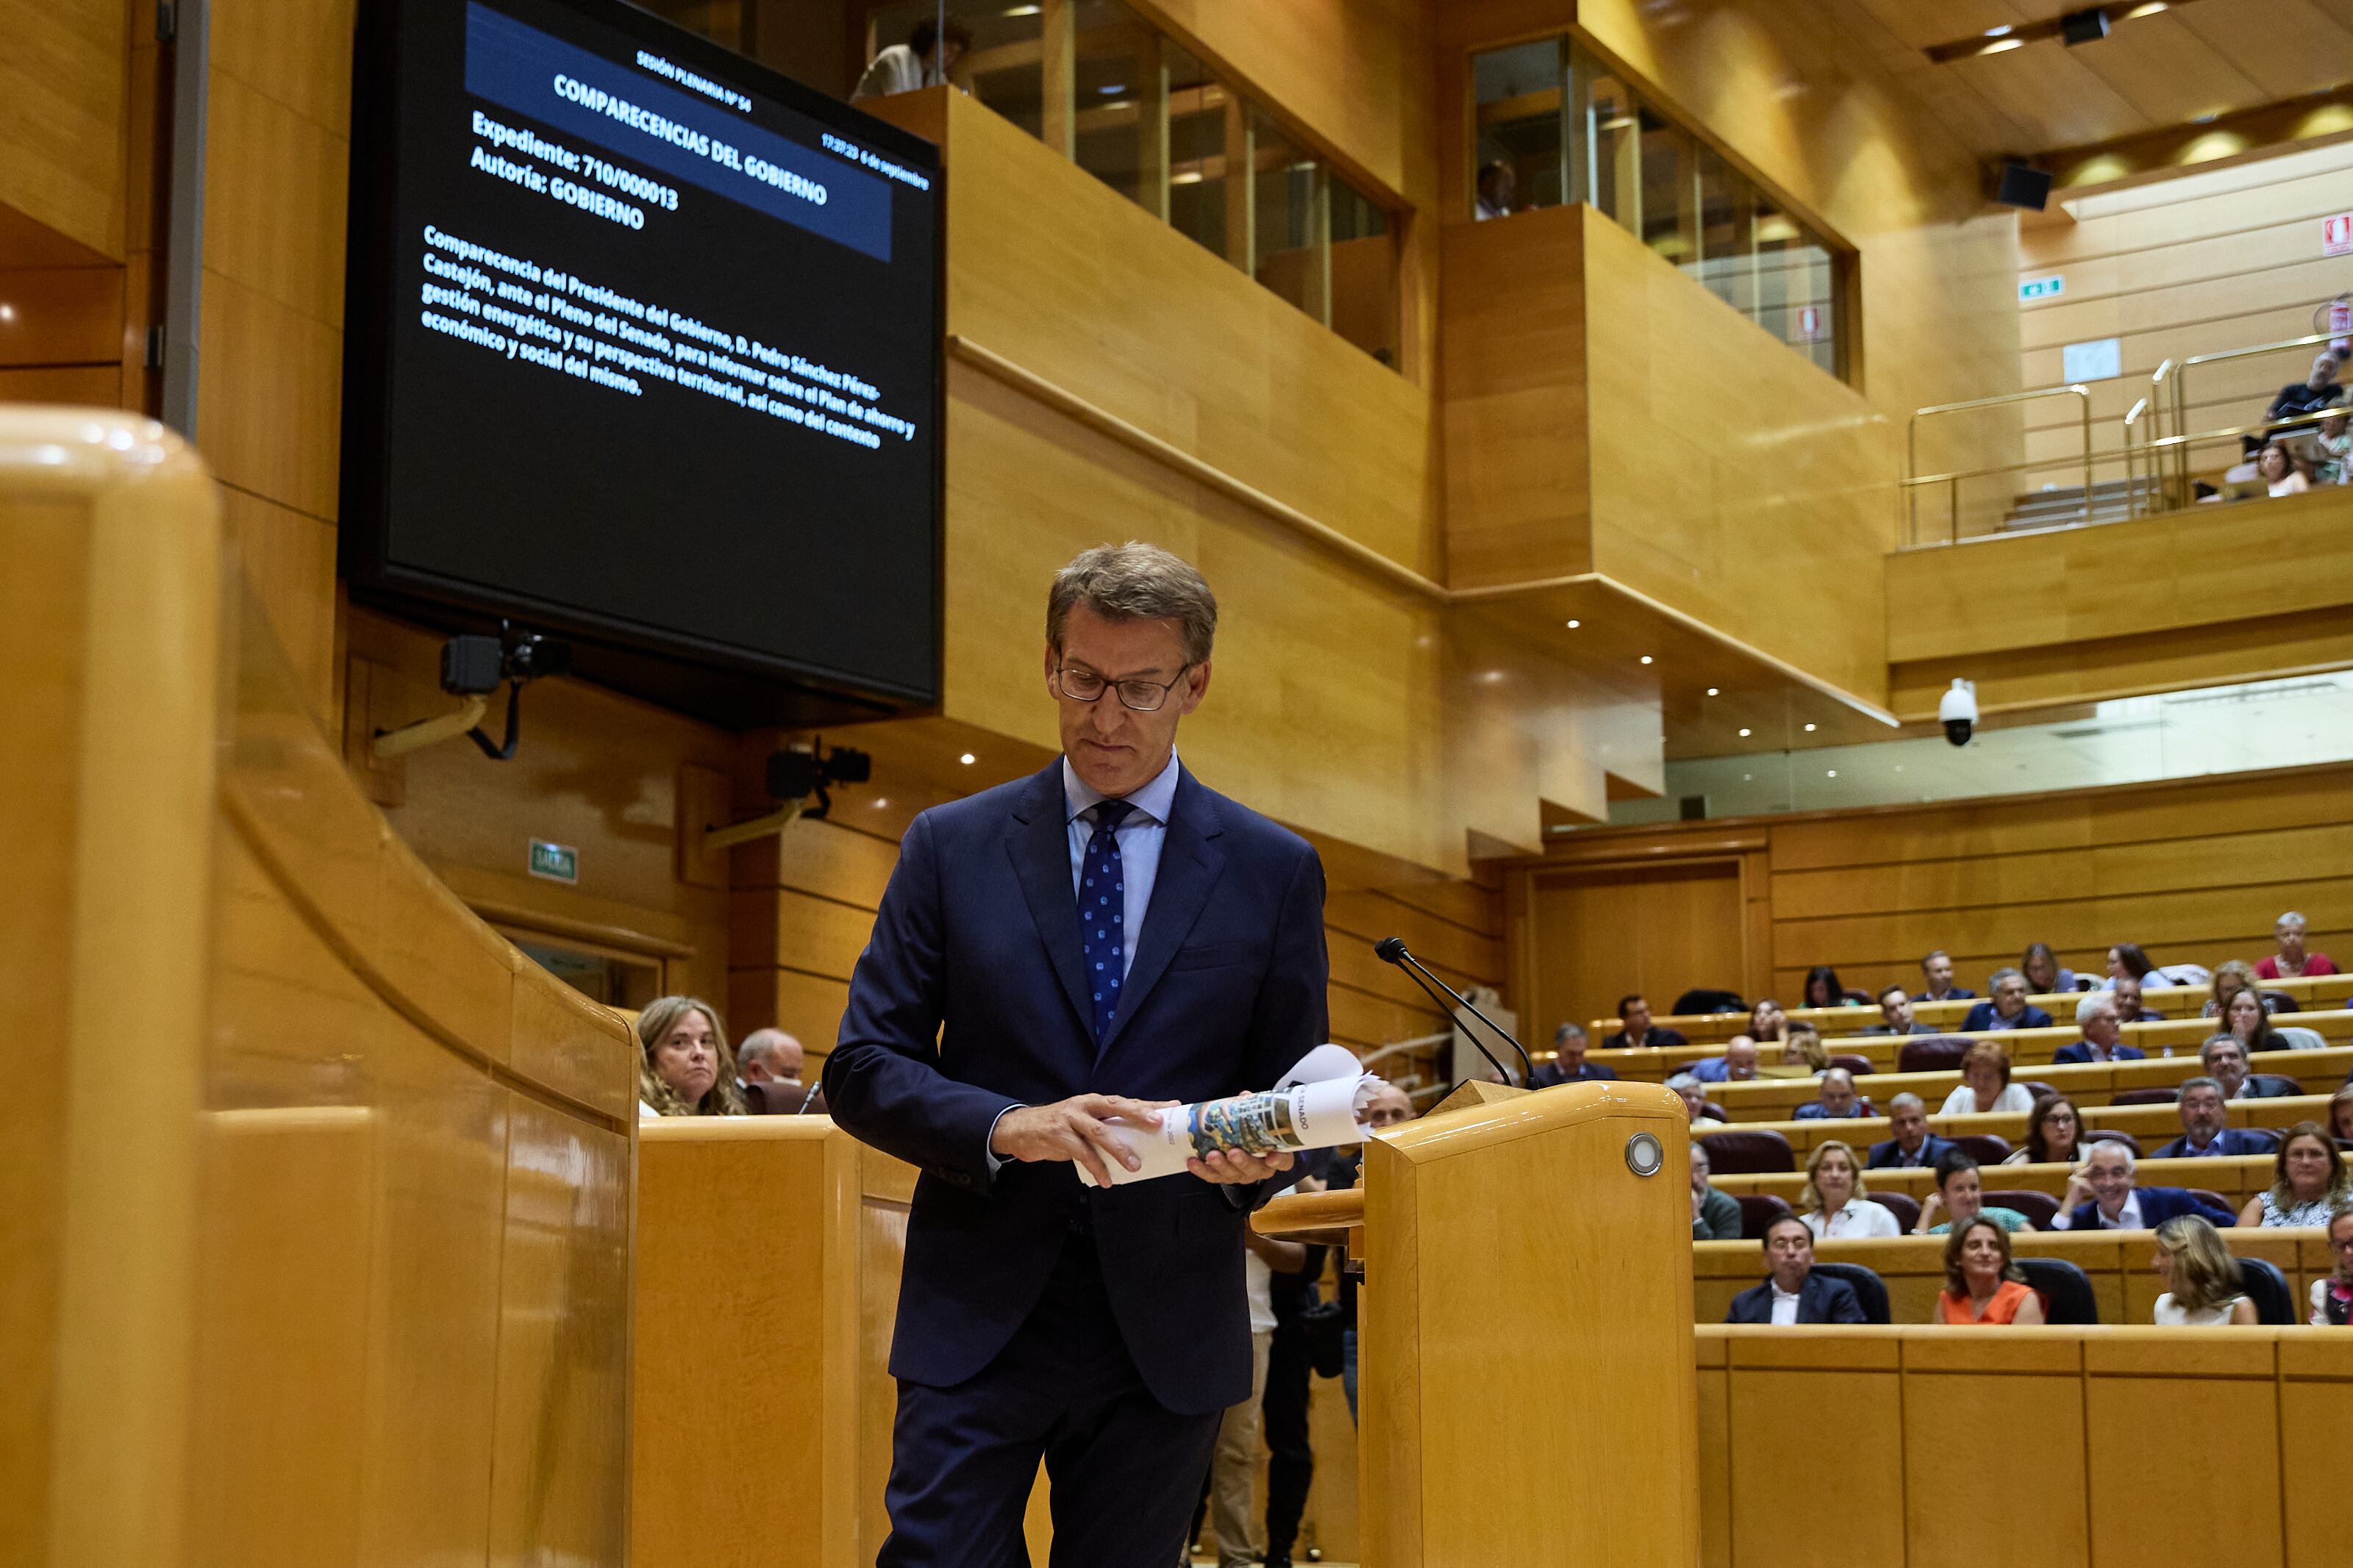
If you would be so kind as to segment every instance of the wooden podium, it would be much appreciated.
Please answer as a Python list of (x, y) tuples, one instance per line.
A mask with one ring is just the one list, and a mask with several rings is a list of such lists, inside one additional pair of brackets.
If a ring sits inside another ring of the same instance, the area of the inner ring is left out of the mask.
[(1367, 1146), (1360, 1189), (1274, 1200), (1252, 1218), (1261, 1234), (1329, 1241), (1341, 1230), (1366, 1272), (1359, 1300), (1361, 1529), (1366, 1568), (1484, 1568), (1502, 1563), (1607, 1563), (1615, 1568), (1694, 1568), (1701, 1553), (1686, 1113), (1677, 1095), (1660, 1085), (1601, 1080), (1530, 1092), (1472, 1085), (1430, 1116), (1378, 1135)]

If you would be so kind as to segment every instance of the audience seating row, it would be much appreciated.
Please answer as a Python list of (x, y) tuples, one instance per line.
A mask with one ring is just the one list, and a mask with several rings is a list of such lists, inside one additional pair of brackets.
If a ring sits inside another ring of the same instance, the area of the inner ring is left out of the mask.
[[(2104, 1325), (2150, 1325), (2157, 1297), (2167, 1289), (2152, 1269), (2156, 1246), (2153, 1231), (2020, 1232), (2011, 1240), (2019, 1257), (2056, 1257), (2074, 1263), (2091, 1280)], [(1927, 1324), (1945, 1284), (1943, 1237), (1906, 1237), (1889, 1239), (1823, 1241), (1816, 1245), (1817, 1261), (1859, 1263), (1873, 1270), (1886, 1283), (1894, 1323)], [(1693, 1242), (1695, 1321), (1720, 1324), (1737, 1293), (1755, 1285), (1767, 1274), (1760, 1245), (1754, 1240)], [(2325, 1233), (2317, 1229), (2234, 1228), (2223, 1233), (2234, 1257), (2263, 1258), (2277, 1267), (2288, 1279), (2294, 1301), (2306, 1300), (2312, 1281), (2334, 1270)]]
[[(1745, 1122), (1725, 1131), (1701, 1133), (1711, 1150), (1737, 1146), (1721, 1142), (1767, 1130), (1784, 1139), (1799, 1163), (1818, 1143), (1836, 1138), (1860, 1150), (1893, 1136), (1885, 1117), (1842, 1120), (1820, 1120)], [(2086, 1110), (2086, 1120), (2092, 1128), (2126, 1132), (2134, 1136), (2144, 1150), (2152, 1150), (2181, 1131), (2178, 1110), (2172, 1103), (2103, 1105)], [(2314, 1093), (2298, 1096), (2229, 1101), (2227, 1125), (2284, 1129), (2304, 1121), (2326, 1121), (2329, 1094)], [(1987, 1132), (2001, 1137), (2014, 1147), (2024, 1142), (2026, 1113), (1939, 1116), (1932, 1112), (1927, 1120), (1932, 1130), (1947, 1136)], [(1719, 1173), (1734, 1168), (1729, 1164), (1718, 1164)]]
[[(2014, 1080), (2045, 1084), (2084, 1107), (2107, 1106), (2118, 1091), (2173, 1088), (2203, 1071), (2197, 1055), (2187, 1054), (2119, 1062), (2033, 1067), (2014, 1073)], [(1791, 1120), (1796, 1107), (1817, 1100), (1820, 1086), (1811, 1079), (1761, 1079), (1739, 1083), (1711, 1083), (1705, 1087), (1709, 1101), (1722, 1106), (1735, 1123)], [(2295, 1079), (2306, 1095), (2333, 1093), (2353, 1071), (2353, 1047), (2333, 1047), (2327, 1050), (2260, 1053), (2252, 1064), (2257, 1073)], [(1857, 1089), (1882, 1112), (1894, 1095), (1907, 1091), (1919, 1096), (1934, 1113), (1962, 1080), (1957, 1071), (1876, 1074), (1857, 1081)]]
[[(2353, 995), (2353, 974), (2263, 981), (2261, 989), (2286, 994), (2306, 1010), (2343, 1007)], [(1653, 1026), (1677, 1031), (1695, 1044), (1719, 1043), (1746, 1029), (1746, 1014), (1656, 1016)], [(1881, 1021), (1874, 1007), (1813, 1008), (1789, 1007), (1785, 1016), (1813, 1022), (1827, 1039), (1845, 1037)], [(2196, 1017), (2212, 995), (2210, 985), (2158, 987), (2144, 991), (2144, 1006), (2168, 1019)], [(1975, 1000), (1914, 1001), (1915, 1020), (1939, 1028), (1957, 1028)], [(2082, 993), (2058, 993), (2031, 995), (2030, 1004), (2059, 1018), (2070, 1019)], [(1616, 1017), (1592, 1019), (1588, 1026), (1592, 1045), (1597, 1046), (1620, 1027)], [(1982, 976), (1968, 983), (1982, 993)], [(1618, 1060), (1614, 1052), (1602, 1059)]]
[[(1703, 1552), (1705, 1568), (1810, 1568), (1818, 1563), (1905, 1563), (1920, 1568), (2005, 1563), (2190, 1564), (2263, 1568), (2343, 1562), (2348, 1556), (2339, 1491), (2344, 1448), (2353, 1435), (2353, 1334), (2314, 1329), (1727, 1327), (1704, 1321), (1696, 1334)], [(1834, 1492), (1822, 1507), (1798, 1504), (1792, 1461), (1809, 1456)]]
[[(2273, 1184), (2274, 1157), (2264, 1154), (2197, 1159), (2142, 1160), (2136, 1168), (2137, 1184), (2200, 1189), (2219, 1194), (2234, 1209)], [(2026, 1191), (2058, 1198), (2064, 1194), (2074, 1167), (2063, 1163), (1983, 1166), (1980, 1177), (1989, 1203), (2000, 1191)], [(1926, 1167), (1873, 1169), (1864, 1173), (1865, 1195), (1874, 1201), (1898, 1194), (1917, 1205), (1936, 1190), (1935, 1172)], [(1712, 1176), (1713, 1184), (1732, 1195), (1771, 1194), (1795, 1206), (1807, 1177), (1801, 1170), (1784, 1173), (1741, 1173)]]
[[(2016, 1067), (2050, 1065), (2058, 1050), (2083, 1038), (2070, 1014), (2063, 1026), (1922, 1037), (1824, 1039), (1831, 1056), (1862, 1058), (1874, 1076), (1901, 1069), (1907, 1047), (1915, 1058), (1949, 1041), (1954, 1058), (1978, 1039), (1994, 1039), (2006, 1046)], [(1589, 1050), (1588, 1061), (1610, 1066), (1621, 1079), (1657, 1081), (1723, 1053), (1720, 1044), (1633, 1050)], [(2194, 1017), (2124, 1025), (2123, 1040), (2154, 1058), (2167, 1054), (2194, 1058), (2200, 1046), (2220, 1029), (2215, 1020)], [(2353, 1010), (2334, 1009), (2280, 1016), (2274, 1022), (2316, 1032), (2331, 1047), (2353, 1044)], [(1760, 1067), (1769, 1069), (1778, 1066), (1780, 1044), (1764, 1041), (1759, 1047)]]

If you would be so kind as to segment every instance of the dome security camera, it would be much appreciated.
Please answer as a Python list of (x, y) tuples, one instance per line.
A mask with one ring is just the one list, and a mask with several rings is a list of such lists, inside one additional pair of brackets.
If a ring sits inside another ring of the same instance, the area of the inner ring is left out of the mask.
[(1972, 739), (1978, 714), (1974, 682), (1956, 677), (1940, 699), (1938, 715), (1949, 744), (1957, 747), (1966, 746)]

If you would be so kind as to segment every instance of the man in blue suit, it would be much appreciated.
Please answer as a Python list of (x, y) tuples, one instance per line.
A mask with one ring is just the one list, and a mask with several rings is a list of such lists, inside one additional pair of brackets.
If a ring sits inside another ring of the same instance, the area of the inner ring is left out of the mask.
[(2109, 992), (2091, 992), (2077, 1005), (2077, 1019), (2083, 1040), (2062, 1047), (2054, 1054), (2054, 1064), (2092, 1063), (2144, 1058), (2146, 1053), (2140, 1048), (2122, 1043), (2120, 1016), (2116, 1003)]
[(2058, 1230), (2152, 1229), (2168, 1219), (2186, 1214), (2198, 1214), (2220, 1228), (2232, 1226), (2237, 1216), (2179, 1188), (2135, 1186), (2134, 1174), (2137, 1160), (2131, 1146), (2109, 1139), (2091, 1142), (2082, 1168), (2073, 1174), (2052, 1226)]
[(1817, 1100), (1796, 1106), (1792, 1118), (1798, 1120), (1862, 1118), (1873, 1114), (1869, 1103), (1859, 1097), (1851, 1070), (1841, 1068), (1825, 1069), (1819, 1081)]
[(1865, 1163), (1868, 1169), (1915, 1167), (1935, 1169), (1944, 1154), (1957, 1148), (1951, 1141), (1929, 1131), (1925, 1103), (1918, 1095), (1908, 1091), (1895, 1095), (1889, 1102), (1888, 1118), (1893, 1138), (1872, 1145)]
[(1766, 1228), (1763, 1245), (1771, 1278), (1735, 1297), (1725, 1321), (1736, 1324), (1863, 1323), (1864, 1314), (1852, 1287), (1845, 1281), (1813, 1272), (1813, 1237), (1803, 1221), (1792, 1214), (1776, 1217)]
[(2154, 1157), (2165, 1159), (2270, 1154), (2277, 1150), (2277, 1136), (2264, 1130), (2231, 1128), (2224, 1125), (2227, 1115), (2223, 1087), (2211, 1077), (2195, 1077), (2185, 1081), (2179, 1089), (2179, 1112), (2185, 1134), (2159, 1147)]
[(1536, 1065), (1530, 1080), (1530, 1087), (1538, 1089), (1587, 1080), (1615, 1080), (1619, 1075), (1608, 1065), (1588, 1063), (1586, 1059), (1588, 1037), (1583, 1026), (1572, 1021), (1562, 1023), (1556, 1029), (1554, 1037), (1555, 1059)]
[(1292, 1157), (1206, 1154), (1184, 1175), (1111, 1187), (1116, 1122), (1149, 1123), (1161, 1108), (1265, 1088), (1327, 1036), (1322, 868), (1305, 841), (1198, 782), (1175, 758), (1176, 728), (1206, 695), (1217, 605), (1197, 571), (1167, 552), (1132, 543), (1086, 551), (1056, 576), (1049, 599), (1044, 676), (1058, 703), (1063, 756), (1041, 773), (923, 813), (909, 828), (851, 989), (823, 1083), (836, 1120), (856, 1136), (917, 1166), (891, 1366), (899, 1392), (881, 1568), (995, 1568), (1023, 1560), (1022, 1515), (1041, 1458), (1051, 1479), (1055, 1568), (1164, 1568), (1176, 1558), (1208, 1470), (1220, 1412), (1252, 1394), (1252, 1354), (1242, 1247), (1245, 1216)]
[(2006, 967), (1996, 971), (1989, 979), (1990, 998), (1976, 1003), (1965, 1016), (1961, 1033), (1998, 1030), (2051, 1027), (2053, 1022), (2048, 1013), (2026, 1004), (2026, 982), (2021, 973), (2014, 968)]

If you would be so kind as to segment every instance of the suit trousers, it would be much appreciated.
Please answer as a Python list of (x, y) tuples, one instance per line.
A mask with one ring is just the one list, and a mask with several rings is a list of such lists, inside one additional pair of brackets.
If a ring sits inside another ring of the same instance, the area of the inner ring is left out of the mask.
[(1142, 1381), (1113, 1316), (1092, 1237), (1070, 1233), (1039, 1301), (1003, 1352), (966, 1382), (944, 1389), (900, 1379), (892, 1471), (884, 1499), (892, 1528), (877, 1558), (878, 1568), (1027, 1568), (1023, 1516), (1041, 1460), (1050, 1477), (1053, 1537), (1050, 1568), (1167, 1568), (1179, 1552), (1217, 1433), (1219, 1414), (1178, 1415), (1160, 1405)]
[(1210, 1475), (1210, 1516), (1218, 1535), (1219, 1568), (1240, 1568), (1254, 1562), (1252, 1521), (1255, 1468), (1261, 1429), (1261, 1401), (1266, 1389), (1272, 1334), (1271, 1331), (1252, 1331), (1252, 1386), (1249, 1398), (1227, 1409), (1219, 1419)]
[(1279, 1322), (1273, 1332), (1261, 1405), (1264, 1436), (1269, 1454), (1265, 1525), (1267, 1559), (1271, 1563), (1288, 1561), (1313, 1481), (1314, 1464), (1310, 1430), (1312, 1368), (1305, 1327), (1294, 1317)]

